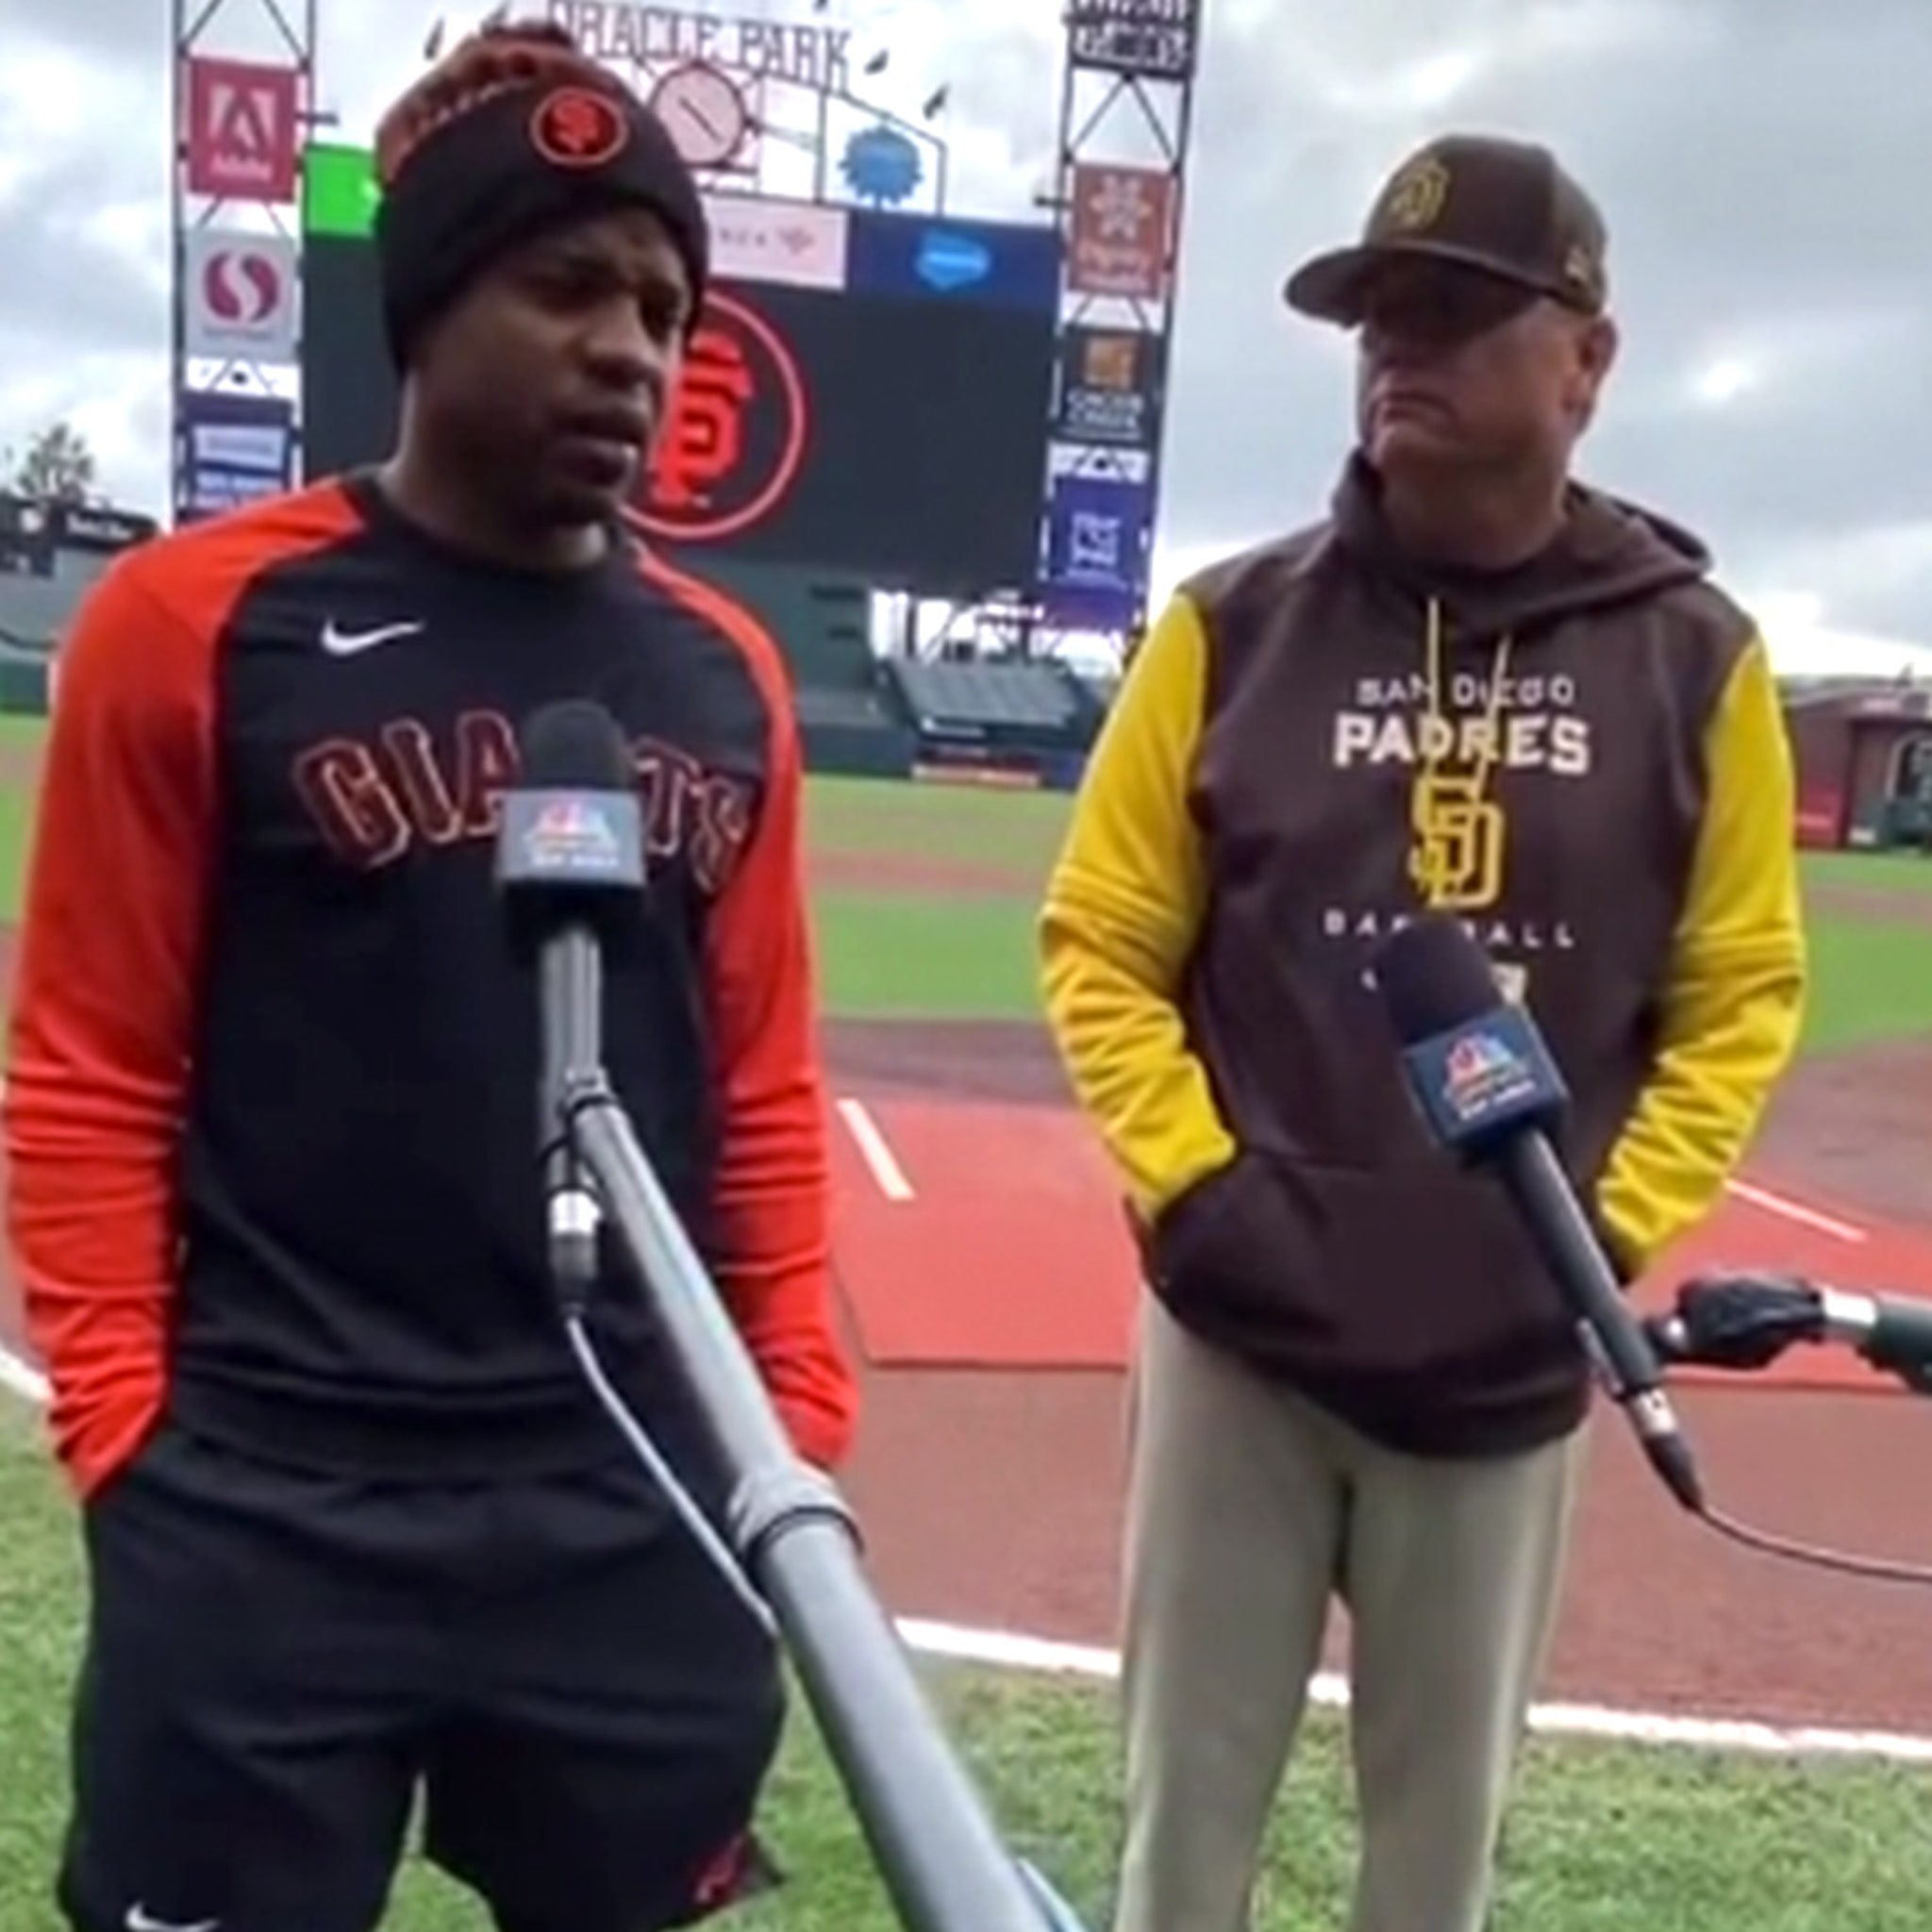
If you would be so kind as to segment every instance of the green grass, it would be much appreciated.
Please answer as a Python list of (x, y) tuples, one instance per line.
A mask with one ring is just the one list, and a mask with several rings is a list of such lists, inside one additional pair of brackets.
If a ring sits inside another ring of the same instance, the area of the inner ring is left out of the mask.
[(1813, 991), (1801, 1050), (1809, 1055), (1932, 1033), (1932, 927), (1885, 922), (1818, 918), (1808, 926)]
[(829, 889), (816, 895), (814, 907), (825, 1009), (836, 1017), (915, 1018), (946, 1020), (1034, 1019), (1039, 1011), (1032, 935), (1035, 902), (1020, 895), (953, 899)]
[(808, 808), (808, 834), (816, 849), (867, 855), (899, 855), (1015, 865), (1043, 872), (1057, 851), (1065, 824), (1068, 801), (1060, 794), (998, 791), (961, 785), (926, 785), (822, 776), (810, 780)]
[(1932, 893), (1932, 857), (1907, 853), (1874, 853), (1835, 852), (1805, 854), (1802, 862), (1807, 883), (1889, 892), (1910, 891)]
[(33, 798), (16, 790), (0, 789), (0, 918), (13, 918), (21, 903), (25, 881), (24, 874), (33, 823)]
[[(1924, 1932), (1932, 1887), (1932, 1836), (1924, 1827), (1931, 1787), (1924, 1775), (1855, 1763), (1792, 1763), (1540, 1741), (1530, 1752), (1502, 1861), (1502, 1898), (1493, 1932)], [(8, 1528), (0, 1576), (0, 1932), (56, 1932), (46, 1890), (66, 1805), (64, 1727), (80, 1614), (74, 1521), (41, 1451), (38, 1422), (16, 1405), (0, 1405), (0, 1520)], [(1116, 1833), (1118, 1773), (1108, 1690), (947, 1671), (930, 1679), (940, 1711), (1011, 1843), (1063, 1888), (1094, 1932), (1104, 1932)], [(768, 1797), (762, 1827), (793, 1880), (773, 1901), (732, 1921), (748, 1932), (890, 1932), (893, 1925), (840, 1788), (801, 1707)], [(1341, 1726), (1326, 1718), (1312, 1723), (1276, 1819), (1260, 1895), (1257, 1932), (1341, 1924), (1353, 1856), (1347, 1758)], [(389, 1932), (484, 1932), (477, 1907), (430, 1870), (411, 1865), (385, 1923)]]
[[(1063, 795), (815, 776), (808, 791), (808, 837), (815, 853), (977, 862), (1015, 874), (1014, 890), (960, 895), (826, 887), (813, 902), (825, 1008), (835, 1017), (1031, 1021), (1039, 1017), (1033, 931), (1040, 887), (1058, 847), (1070, 802)], [(1815, 988), (1803, 1049), (1811, 1054), (1932, 1032), (1932, 927), (1824, 908), (1811, 920)], [(1932, 861), (1907, 855), (1806, 854), (1801, 861), (1807, 886), (1932, 892)], [(0, 790), (0, 919), (16, 908), (33, 803), (26, 793)], [(0, 717), (0, 750), (35, 743), (42, 727), (33, 720)]]

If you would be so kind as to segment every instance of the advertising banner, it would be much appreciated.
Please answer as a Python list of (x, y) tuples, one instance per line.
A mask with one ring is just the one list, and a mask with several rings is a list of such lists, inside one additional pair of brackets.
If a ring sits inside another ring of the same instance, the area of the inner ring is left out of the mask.
[(952, 302), (1049, 314), (1059, 308), (1060, 246), (1059, 231), (1050, 225), (954, 221), (928, 216), (859, 210), (851, 215), (848, 285), (854, 294)]
[(1153, 78), (1185, 80), (1193, 74), (1197, 58), (1200, 0), (1070, 0), (1064, 14), (1072, 60), (1077, 65)]
[(1147, 483), (1074, 474), (1055, 479), (1049, 498), (1046, 572), (1040, 597), (1049, 623), (1065, 627), (1113, 630), (1126, 627), (1143, 598), (1150, 562), (1153, 492)]
[(299, 69), (191, 55), (185, 58), (184, 126), (180, 129), (189, 192), (197, 195), (265, 204), (293, 201), (299, 178)]
[(293, 404), (283, 398), (225, 391), (190, 390), (179, 392), (178, 406), (183, 445), (175, 516), (177, 525), (196, 521), (290, 489), (293, 479)]
[(1141, 331), (1106, 329), (1077, 325), (1069, 326), (1062, 335), (1054, 423), (1055, 435), (1070, 441), (1145, 452), (1152, 449), (1158, 440), (1159, 400), (1155, 392), (1154, 337)]
[(189, 358), (292, 364), (297, 352), (299, 268), (295, 244), (282, 237), (222, 229), (199, 229), (187, 234), (183, 292), (185, 349)]
[(1175, 178), (1159, 169), (1081, 163), (1073, 170), (1068, 286), (1076, 294), (1144, 300), (1163, 300), (1167, 292), (1169, 253), (1174, 223)]
[(710, 226), (713, 274), (722, 280), (779, 284), (836, 291), (846, 286), (849, 237), (848, 214), (843, 208), (781, 199), (716, 193), (704, 197)]

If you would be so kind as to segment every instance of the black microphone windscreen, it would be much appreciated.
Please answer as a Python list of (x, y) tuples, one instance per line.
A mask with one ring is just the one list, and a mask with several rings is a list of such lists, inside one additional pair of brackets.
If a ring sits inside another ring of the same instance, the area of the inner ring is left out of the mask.
[(1450, 914), (1431, 912), (1420, 915), (1382, 944), (1371, 959), (1375, 987), (1399, 1041), (1406, 1047), (1467, 1024), (1496, 1009), (1504, 997), (1487, 956), (1460, 920)]
[(520, 736), (520, 786), (534, 791), (629, 791), (635, 783), (630, 753), (619, 726), (608, 709), (592, 701), (573, 698), (542, 706), (526, 716)]

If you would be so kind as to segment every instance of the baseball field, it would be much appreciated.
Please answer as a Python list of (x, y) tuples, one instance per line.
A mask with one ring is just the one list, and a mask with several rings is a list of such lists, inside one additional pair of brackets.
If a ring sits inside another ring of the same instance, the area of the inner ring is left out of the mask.
[[(1108, 1678), (1122, 1459), (1123, 1379), (1135, 1288), (1105, 1168), (1068, 1104), (1036, 1016), (1030, 927), (1065, 802), (1004, 792), (820, 780), (811, 791), (812, 881), (836, 1106), (840, 1265), (852, 1342), (865, 1363), (868, 1411), (849, 1481), (880, 1591), (924, 1655), (939, 1704), (1016, 1847), (1039, 1860), (1097, 1930), (1105, 1925), (1118, 1813)], [(1733, 1547), (1674, 1512), (1611, 1420), (1600, 1423), (1563, 1623), (1503, 1862), (1499, 1932), (1924, 1932), (1932, 1891), (1932, 1592), (1802, 1571)], [(1803, 1057), (1731, 1197), (1645, 1292), (1661, 1295), (1698, 1258), (1782, 1261), (1840, 1281), (1932, 1295), (1932, 861), (1831, 857), (1806, 863), (1816, 987)], [(1812, 1541), (1932, 1564), (1931, 1409), (1819, 1350), (1747, 1382), (1687, 1384), (1682, 1404), (1719, 1502), (1757, 1524)], [(0, 1932), (56, 1927), (46, 1887), (64, 1804), (63, 1715), (81, 1617), (73, 1517), (43, 1454), (30, 1375), (14, 1364), (18, 1399), (0, 1391)], [(802, 1709), (764, 1823), (791, 1884), (742, 1919), (749, 1932), (881, 1932), (892, 1923)], [(1331, 1674), (1276, 1820), (1257, 1932), (1342, 1925), (1352, 1852), (1345, 1716)], [(0, 734), (0, 921), (11, 915), (33, 807), (35, 731)], [(482, 1921), (430, 1873), (410, 1868), (388, 1923), (407, 1932), (457, 1932)], [(0, 1282), (0, 1342), (13, 1332)]]

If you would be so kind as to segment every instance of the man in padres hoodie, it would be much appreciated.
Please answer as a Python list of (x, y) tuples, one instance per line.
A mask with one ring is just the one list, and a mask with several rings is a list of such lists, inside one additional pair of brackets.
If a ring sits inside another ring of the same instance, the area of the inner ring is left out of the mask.
[(1129, 1196), (1149, 1285), (1135, 1375), (1124, 1615), (1127, 1825), (1115, 1932), (1241, 1932), (1260, 1840), (1337, 1596), (1352, 1620), (1353, 1730), (1363, 1832), (1354, 1932), (1479, 1932), (1517, 1746), (1557, 1597), (1589, 1383), (1557, 1296), (1499, 1195), (1451, 1169), (1413, 1118), (1363, 967), (1373, 943), (1422, 907), (1462, 913), (1544, 1030), (1574, 1092), (1564, 1154), (1626, 1279), (1713, 1205), (1793, 1047), (1805, 990), (1790, 758), (1765, 647), (1691, 536), (1568, 478), (1614, 354), (1601, 217), (1546, 150), (1456, 136), (1414, 154), (1382, 190), (1359, 243), (1310, 261), (1287, 285), (1293, 308), (1359, 332), (1359, 434), (1324, 523), (1205, 571), (1176, 592), (1134, 660), (1086, 778), (1041, 920), (1044, 995), (1064, 1064)]

